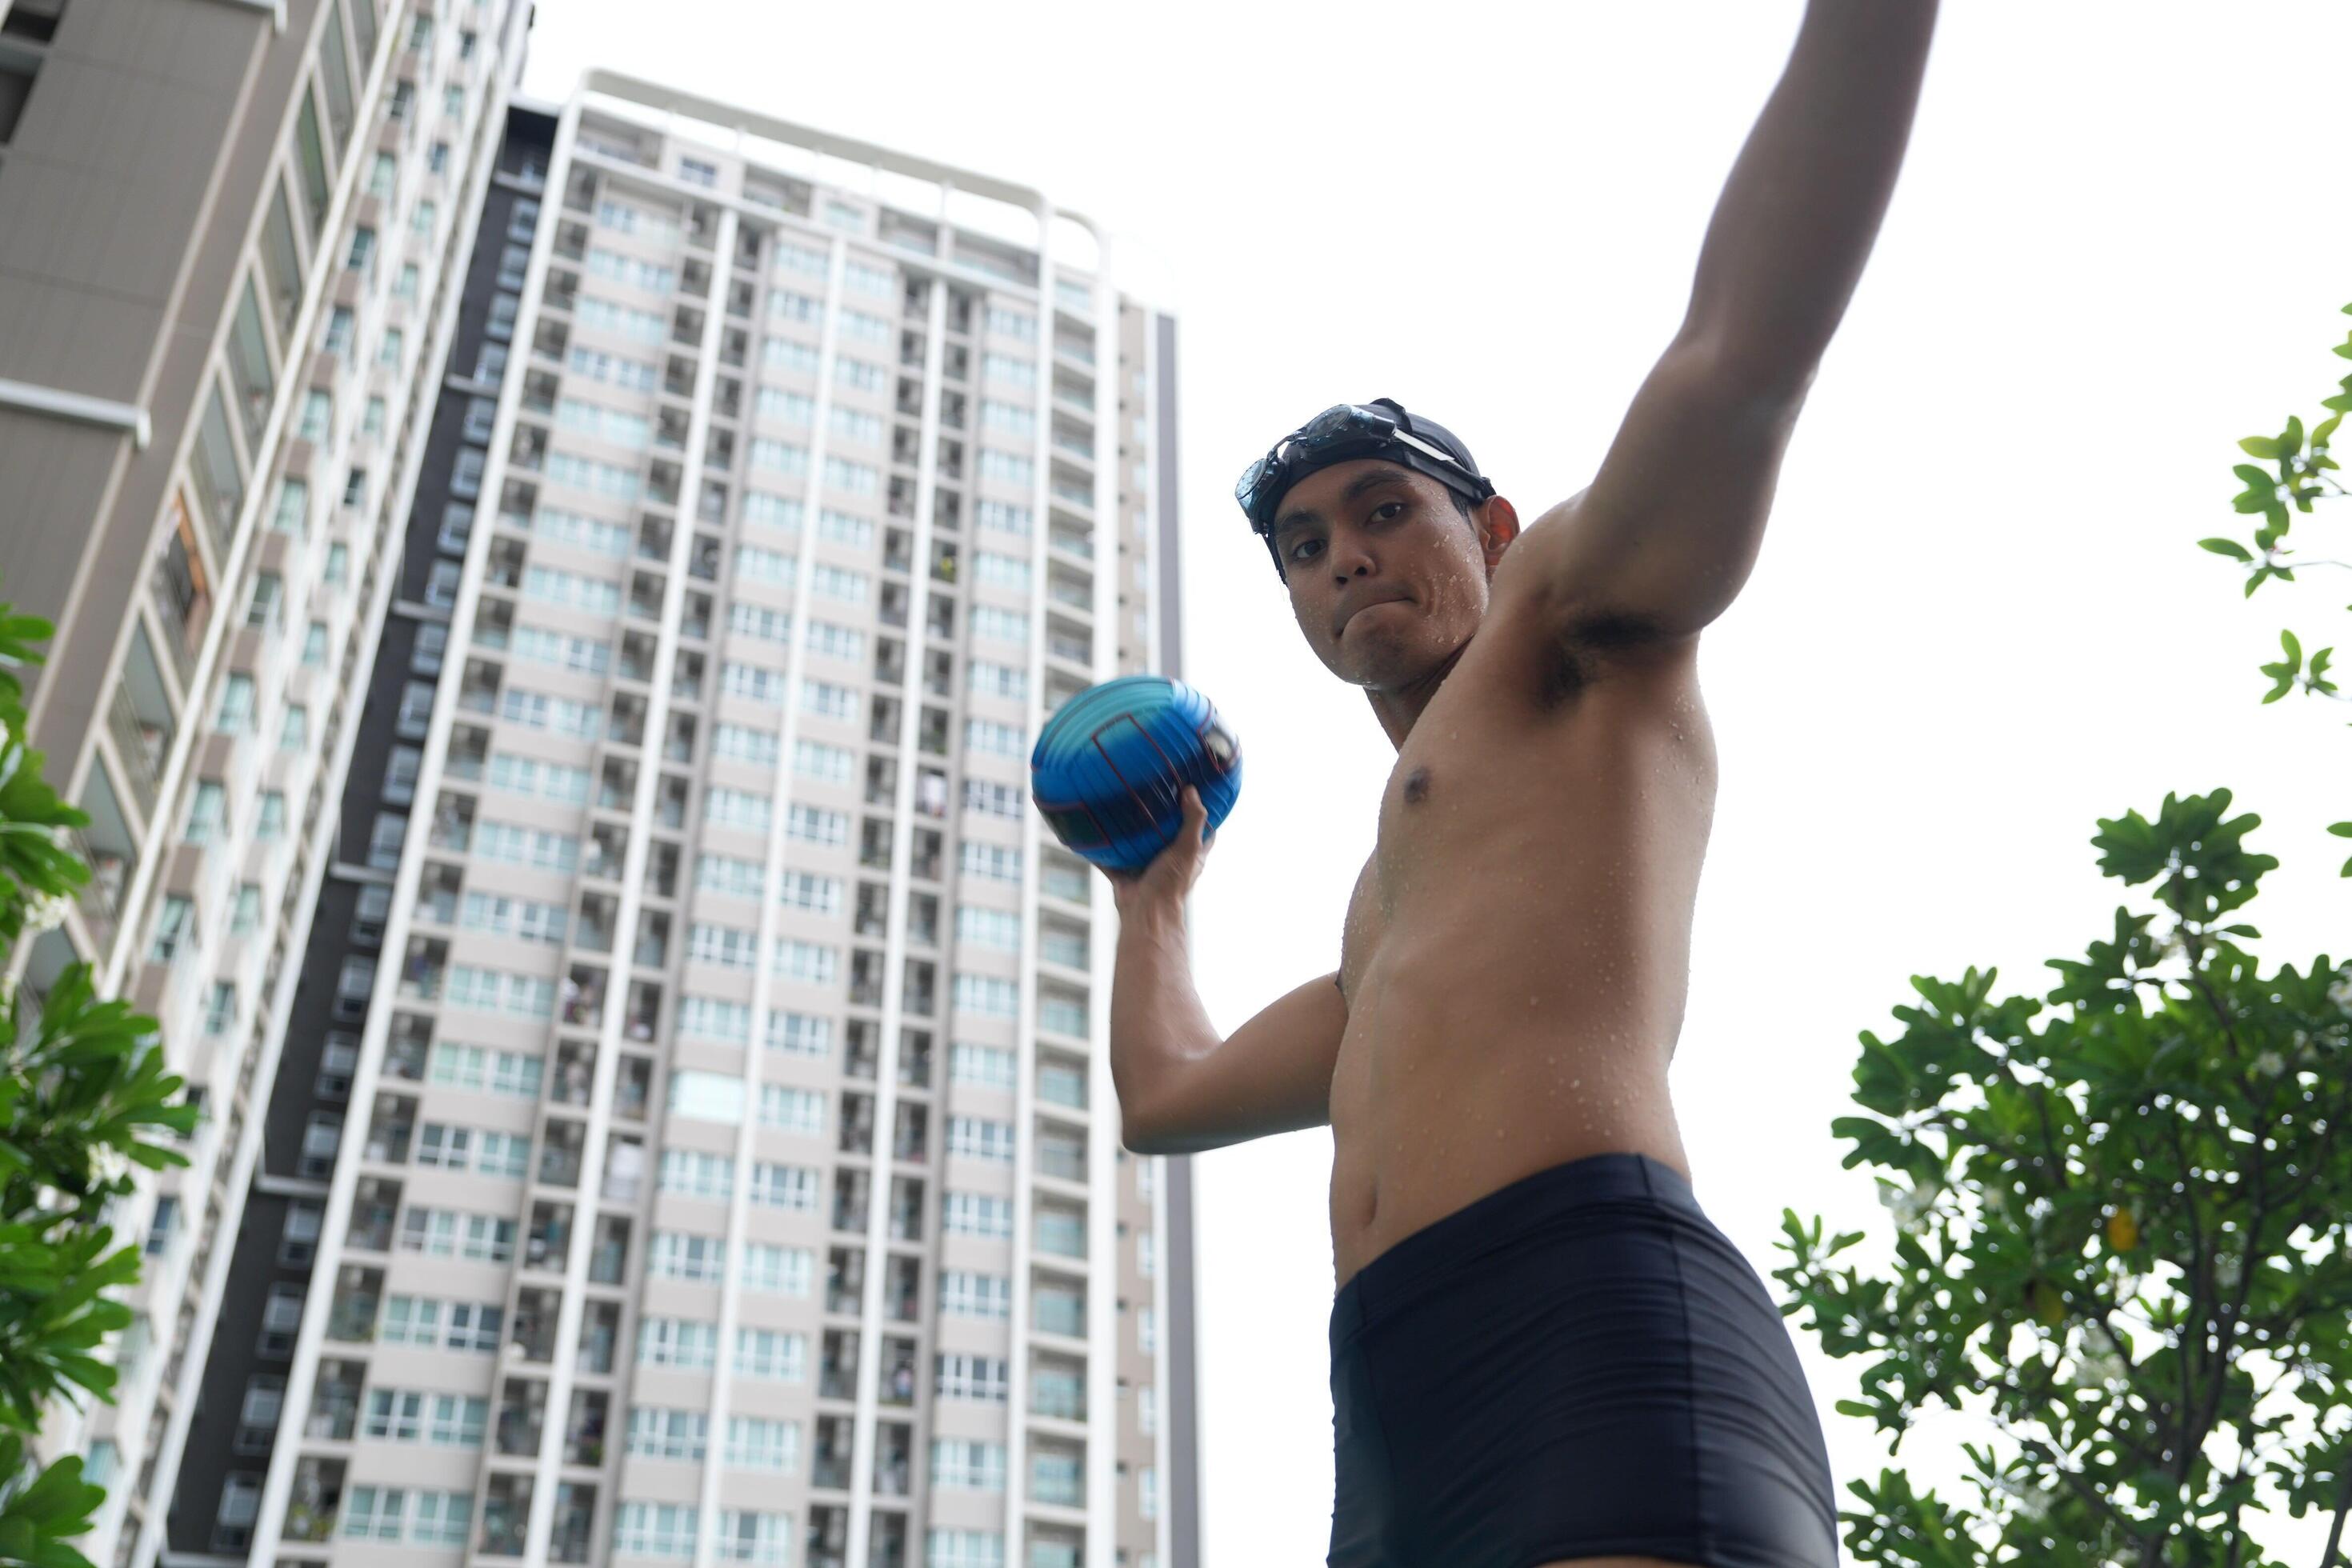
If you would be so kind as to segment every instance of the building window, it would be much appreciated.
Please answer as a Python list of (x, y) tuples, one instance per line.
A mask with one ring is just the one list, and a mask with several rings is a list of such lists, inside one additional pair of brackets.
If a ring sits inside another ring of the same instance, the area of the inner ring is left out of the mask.
[(256, 829), (257, 842), (273, 842), (283, 837), (287, 819), (286, 796), (281, 790), (268, 790), (261, 795)]
[(390, 870), (398, 869), (408, 820), (404, 813), (382, 812), (376, 816), (371, 833), (367, 862), (372, 868)]
[(327, 1180), (332, 1176), (343, 1121), (340, 1113), (312, 1112), (308, 1119), (300, 1146), (297, 1165), (297, 1175), (312, 1180)]
[(223, 1484), (211, 1545), (217, 1552), (242, 1552), (250, 1546), (254, 1523), (257, 1516), (262, 1487), (261, 1478), (254, 1475), (237, 1474), (229, 1476)]
[(460, 448), (453, 468), (450, 487), (451, 494), (463, 498), (472, 498), (478, 495), (487, 456), (482, 450), (471, 447)]
[(428, 731), (436, 688), (432, 681), (412, 679), (404, 684), (395, 721), (395, 731), (401, 738), (415, 740), (423, 739)]
[(463, 568), (460, 563), (447, 560), (437, 560), (431, 565), (423, 600), (428, 605), (446, 608), (454, 605), (457, 600)]
[(328, 629), (324, 622), (313, 619), (309, 623), (300, 661), (305, 667), (322, 668), (326, 661)]
[(322, 1209), (319, 1204), (298, 1200), (289, 1205), (278, 1255), (279, 1263), (292, 1267), (307, 1267), (315, 1258), (322, 1224)]
[(387, 761), (382, 797), (387, 804), (406, 805), (413, 802), (416, 779), (421, 769), (422, 749), (412, 745), (396, 745), (392, 750)]
[(375, 958), (353, 954), (345, 958), (339, 973), (332, 1009), (334, 1017), (345, 1022), (354, 1022), (364, 1018), (377, 967)]
[(193, 900), (184, 895), (169, 894), (158, 913), (148, 961), (160, 964), (168, 964), (178, 955), (184, 942), (192, 937)]
[(303, 274), (284, 183), (273, 180), (269, 211), (262, 230), (259, 255), (271, 310), (282, 341), (292, 330), (299, 312), (303, 289)]
[(307, 705), (295, 703), (288, 706), (285, 711), (279, 744), (282, 751), (299, 751), (307, 746), (309, 738)]
[(249, 446), (257, 442), (267, 420), (275, 388), (275, 376), (265, 339), (258, 294), (249, 277), (241, 294), (227, 345), (229, 373)]
[(264, 1308), (257, 1347), (257, 1353), (274, 1360), (290, 1360), (302, 1315), (305, 1291), (300, 1284), (282, 1282), (271, 1285)]
[(325, 1037), (319, 1073), (314, 1087), (319, 1099), (341, 1101), (348, 1098), (356, 1070), (359, 1050), (358, 1037), (342, 1033), (330, 1033)]
[(352, 940), (364, 945), (376, 945), (382, 942), (393, 900), (393, 889), (387, 883), (369, 883), (362, 886), (357, 897), (351, 931)]
[(436, 542), (441, 550), (460, 555), (466, 552), (476, 513), (475, 506), (467, 503), (452, 501), (445, 504), (443, 518)]
[[(241, 1405), (237, 1427), (233, 1442), (234, 1451), (241, 1455), (266, 1453), (275, 1436), (284, 1396), (285, 1378), (271, 1374), (258, 1374), (249, 1378)], [(299, 1322), (299, 1300), (296, 1316)]]
[(249, 934), (258, 927), (261, 910), (260, 887), (256, 883), (248, 881), (238, 884), (234, 903), (230, 931), (230, 936), (238, 937)]
[(420, 623), (416, 638), (412, 649), (410, 664), (413, 672), (421, 675), (436, 674), (442, 667), (449, 635), (447, 623), (435, 621)]
[(189, 843), (210, 843), (226, 833), (226, 795), (222, 784), (212, 780), (204, 780), (199, 782), (191, 804), (188, 820), (183, 837)]
[(199, 505), (208, 518), (220, 555), (225, 557), (245, 492), (244, 477), (231, 436), (229, 416), (217, 384), (206, 402), (191, 455), (192, 476)]
[(312, 99), (307, 89), (302, 92), (296, 132), (296, 156), (313, 242), (323, 236), (331, 194), (331, 188), (317, 113)]

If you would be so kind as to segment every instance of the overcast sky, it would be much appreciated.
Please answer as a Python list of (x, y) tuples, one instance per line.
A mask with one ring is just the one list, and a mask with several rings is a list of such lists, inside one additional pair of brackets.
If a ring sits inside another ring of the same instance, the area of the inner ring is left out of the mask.
[[(1947, 6), (1906, 172), (1873, 261), (1801, 417), (1759, 564), (1742, 598), (1707, 635), (1701, 669), (1721, 752), (1721, 794), (1700, 899), (1675, 1096), (1702, 1202), (1768, 1277), (1783, 1205), (1885, 1231), (1885, 1215), (1826, 1129), (1846, 1106), (1859, 1029), (1886, 1029), (1912, 974), (1999, 964), (2006, 989), (2046, 990), (2042, 963), (2104, 932), (2121, 889), (2094, 869), (2094, 818), (2226, 784), (2265, 819), (2252, 844), (2284, 861), (2252, 910), (2271, 963), (2350, 947), (2329, 822), (2352, 814), (2342, 710), (2256, 703), (2279, 624), (2332, 632), (2352, 573), (2241, 601), (2237, 574), (2193, 541), (2232, 528), (2234, 443), (2332, 393), (2352, 284), (2352, 209), (2341, 184), (2343, 61), (2352, 58), (2352, 6), (2255, 0), (2223, 7), (1958, 0)], [(1186, 668), (1243, 737), (1246, 786), (1195, 896), (1197, 981), (1221, 1028), (1337, 963), (1339, 921), (1394, 755), (1360, 696), (1333, 681), (1300, 640), (1266, 555), (1230, 501), (1234, 473), (1281, 433), (1328, 404), (1391, 395), (1449, 424), (1528, 519), (1588, 482), (1633, 391), (1678, 322), (1713, 201), (1795, 37), (1797, 0), (1600, 5), (782, 5), (720, 0), (542, 0), (526, 89), (560, 99), (583, 67), (602, 64), (1033, 184), (1110, 226), (1133, 289), (1179, 316)], [(1199, 1157), (1205, 1561), (1212, 1568), (1322, 1562), (1329, 1518), (1328, 1129)], [(1884, 1462), (1866, 1425), (1829, 1413), (1853, 1376), (1800, 1337), (1842, 1482)], [(2348, 508), (2316, 519), (2315, 553), (2344, 556)], [(1903, 1451), (1923, 1475), (1944, 1474), (1932, 1430)]]

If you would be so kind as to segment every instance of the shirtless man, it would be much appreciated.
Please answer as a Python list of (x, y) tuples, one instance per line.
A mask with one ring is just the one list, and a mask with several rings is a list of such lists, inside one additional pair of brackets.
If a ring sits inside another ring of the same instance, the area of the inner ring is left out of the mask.
[(1715, 753), (1696, 678), (1697, 638), (1748, 576), (1794, 418), (1873, 244), (1907, 142), (1936, 0), (1810, 0), (1790, 62), (1727, 181), (1704, 244), (1686, 321), (1640, 390), (1592, 483), (1527, 528), (1449, 431), (1390, 402), (1328, 409), (1252, 466), (1237, 493), (1283, 575), (1301, 634), (1333, 674), (1361, 689), (1399, 753), (1344, 926), (1339, 971), (1306, 983), (1220, 1040), (1191, 984), (1183, 902), (1206, 854), (1198, 794), (1188, 790), (1181, 837), (1139, 875), (1112, 878), (1121, 924), (1113, 984), (1111, 1059), (1128, 1149), (1188, 1153), (1328, 1121), (1336, 1142), (1329, 1203), (1338, 1289), (1330, 1331), (1337, 1480), (1329, 1568), (1831, 1567), (1838, 1561), (1832, 1483), (1818, 1419), (1780, 1317), (1754, 1271), (1696, 1205), (1666, 1070), (1685, 1013), (1691, 916), (1716, 787)]

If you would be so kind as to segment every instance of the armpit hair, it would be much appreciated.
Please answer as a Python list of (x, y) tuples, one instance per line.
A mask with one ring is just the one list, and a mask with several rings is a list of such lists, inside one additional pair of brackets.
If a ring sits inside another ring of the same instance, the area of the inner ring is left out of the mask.
[(1549, 710), (1565, 702), (1601, 676), (1612, 658), (1653, 646), (1661, 639), (1662, 630), (1652, 617), (1621, 611), (1597, 610), (1575, 617), (1560, 629), (1553, 642), (1538, 695), (1542, 706)]

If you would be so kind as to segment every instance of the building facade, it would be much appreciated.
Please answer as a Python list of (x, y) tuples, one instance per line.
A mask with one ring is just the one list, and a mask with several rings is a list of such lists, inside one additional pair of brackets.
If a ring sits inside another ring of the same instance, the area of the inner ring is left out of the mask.
[(806, 1563), (811, 1568), (1167, 1568), (1197, 1563), (1188, 1163), (1124, 1151), (1106, 1052), (1113, 913), (1099, 878), (1045, 837), (1025, 795), (1027, 749), (1046, 713), (1094, 680), (1176, 664), (1172, 320), (1118, 291), (1102, 242), (1034, 191), (600, 72), (563, 105), (509, 112), (405, 526), (406, 543), (268, 1100), (267, 1152), (224, 1284), (240, 1330), (214, 1337), (198, 1442), (176, 1472), (170, 1557), (299, 1564), (419, 1560)]
[(76, 843), (95, 874), (79, 903), (15, 954), (24, 985), (37, 998), (69, 962), (90, 962), (100, 987), (157, 1015), (170, 1067), (188, 1078), (206, 1113), (178, 1169), (114, 1208), (118, 1234), (145, 1237), (145, 1274), (114, 1353), (121, 1374), (116, 1405), (59, 1415), (41, 1436), (50, 1453), (81, 1449), (110, 1496), (85, 1548), (101, 1564), (154, 1563), (232, 1260), (266, 1137), (264, 1113), (327, 860), (367, 672), (373, 665), (457, 289), (529, 17), (520, 0), (14, 0), (0, 8), (0, 595), (58, 627), (27, 694), (32, 743), (47, 753), (47, 777), (92, 818)]

